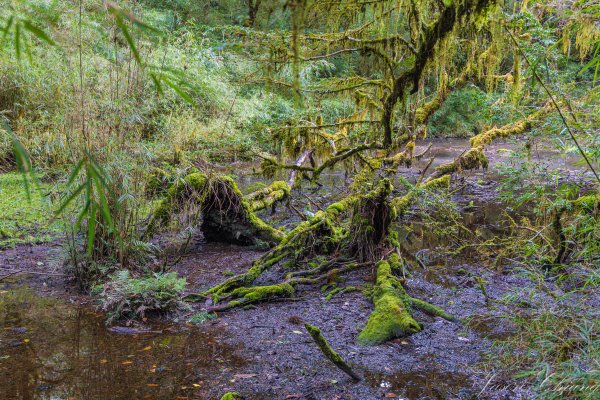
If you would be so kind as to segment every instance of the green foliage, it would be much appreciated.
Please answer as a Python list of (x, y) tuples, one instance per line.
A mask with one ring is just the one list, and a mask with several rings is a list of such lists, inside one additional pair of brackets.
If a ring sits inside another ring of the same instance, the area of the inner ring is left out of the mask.
[(0, 174), (0, 247), (9, 246), (21, 243), (37, 243), (52, 240), (62, 231), (62, 225), (53, 219), (51, 199), (46, 195), (56, 190), (52, 185), (42, 182), (38, 185), (32, 187), (29, 193), (26, 192), (21, 176), (17, 173)]
[(470, 137), (482, 131), (490, 122), (489, 118), (491, 105), (488, 95), (475, 86), (471, 86), (451, 93), (448, 98), (443, 104), (438, 111), (436, 111), (430, 119), (428, 129), (429, 134), (434, 137)]
[(200, 325), (205, 322), (216, 318), (216, 314), (207, 312), (201, 312), (195, 314), (190, 318), (189, 322), (195, 325)]
[[(534, 307), (529, 306), (527, 312), (512, 313), (506, 317), (518, 328), (517, 334), (495, 344), (493, 366), (510, 365), (510, 370), (517, 378), (529, 380), (537, 387), (539, 394), (536, 398), (551, 399), (574, 399), (591, 400), (597, 398), (597, 383), (600, 378), (598, 359), (600, 352), (600, 329), (597, 310), (587, 304), (585, 290), (597, 289), (597, 285), (588, 281), (585, 286), (566, 293), (556, 289), (555, 294), (560, 292), (564, 293), (554, 301), (546, 302), (540, 299)], [(566, 275), (557, 281), (559, 285), (579, 280), (591, 271), (585, 269), (570, 275)], [(543, 282), (538, 272), (532, 272), (530, 276), (534, 281)], [(504, 301), (511, 301), (508, 296)]]
[(173, 312), (183, 306), (182, 299), (182, 294), (185, 288), (186, 282), (185, 278), (179, 278), (176, 273), (154, 274), (139, 278), (132, 278), (129, 271), (123, 269), (113, 274), (111, 278), (105, 284), (94, 287), (93, 292), (99, 295), (100, 308), (108, 314), (108, 323), (124, 318), (144, 318), (147, 314), (166, 313)]

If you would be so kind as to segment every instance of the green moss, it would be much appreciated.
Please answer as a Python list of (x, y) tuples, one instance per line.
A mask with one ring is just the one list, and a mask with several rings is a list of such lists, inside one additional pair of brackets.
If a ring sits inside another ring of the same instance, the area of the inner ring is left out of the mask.
[(290, 296), (294, 294), (295, 290), (289, 283), (282, 283), (281, 284), (262, 286), (257, 286), (246, 288), (239, 288), (233, 291), (230, 295), (234, 298), (242, 298), (241, 302), (243, 303), (258, 302), (281, 296)]
[(412, 297), (407, 300), (415, 307), (418, 308), (427, 313), (431, 315), (438, 316), (450, 321), (456, 321), (456, 318), (446, 312), (440, 308), (433, 305), (427, 302)]
[[(407, 296), (400, 282), (392, 273), (392, 267), (388, 261), (384, 260), (377, 263), (377, 275), (376, 286), (374, 294), (374, 310), (370, 316), (366, 325), (358, 337), (359, 343), (367, 345), (374, 345), (382, 343), (395, 337), (411, 334), (421, 330), (420, 325), (413, 319), (408, 310), (405, 303)], [(392, 258), (393, 264), (400, 261)]]
[(337, 352), (332, 348), (321, 333), (320, 329), (310, 324), (305, 323), (305, 327), (323, 354), (339, 368), (354, 379), (354, 380), (359, 381), (360, 377), (356, 374)]
[(246, 196), (246, 199), (249, 203), (251, 211), (257, 211), (268, 207), (289, 197), (291, 190), (285, 181), (276, 181), (264, 188), (254, 192)]
[(577, 199), (572, 201), (573, 206), (576, 211), (585, 212), (592, 212), (599, 209), (600, 205), (600, 195), (591, 194), (589, 195), (582, 196)]
[(242, 398), (240, 394), (237, 392), (228, 392), (223, 395), (220, 400), (238, 400)]

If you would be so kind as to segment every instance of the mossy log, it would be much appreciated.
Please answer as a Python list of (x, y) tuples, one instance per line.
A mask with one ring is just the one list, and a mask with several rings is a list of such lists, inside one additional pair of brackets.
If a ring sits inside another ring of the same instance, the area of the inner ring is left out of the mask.
[(305, 327), (308, 332), (323, 354), (341, 370), (348, 375), (357, 382), (361, 380), (361, 377), (352, 370), (352, 369), (343, 359), (329, 344), (322, 334), (319, 328), (305, 322)]
[(251, 210), (255, 212), (269, 207), (279, 202), (289, 198), (291, 190), (287, 183), (282, 181), (276, 181), (264, 188), (249, 194), (245, 196), (245, 200), (248, 201)]
[[(388, 179), (382, 179), (374, 189), (363, 195), (358, 193), (348, 196), (337, 202), (331, 204), (325, 210), (319, 211), (309, 220), (299, 224), (282, 238), (278, 245), (253, 263), (250, 269), (244, 273), (230, 278), (204, 293), (212, 296), (215, 302), (221, 299), (230, 297), (237, 288), (250, 286), (265, 271), (277, 263), (285, 259), (291, 260), (295, 265), (308, 257), (319, 255), (330, 255), (343, 248), (349, 249), (351, 257), (366, 260), (386, 237), (390, 218), (387, 198), (392, 190), (392, 186)], [(338, 218), (346, 213), (353, 213), (350, 228), (343, 227)], [(288, 280), (289, 284), (308, 283)], [(363, 247), (370, 252), (361, 251)]]
[(482, 168), (487, 169), (488, 165), (488, 161), (484, 153), (486, 147), (495, 140), (501, 138), (505, 138), (522, 134), (529, 130), (546, 114), (552, 109), (547, 103), (544, 107), (525, 118), (517, 122), (511, 123), (499, 128), (495, 127), (485, 131), (471, 138), (470, 141), (471, 147), (452, 161), (438, 166), (434, 171), (426, 180), (430, 180), (438, 178), (442, 176), (469, 170)]
[(452, 321), (456, 319), (439, 308), (424, 301), (412, 298), (406, 292), (400, 280), (394, 276), (392, 270), (400, 267), (400, 258), (396, 253), (392, 253), (387, 260), (382, 260), (377, 263), (376, 284), (373, 297), (374, 309), (366, 325), (357, 338), (360, 343), (366, 345), (377, 345), (396, 337), (406, 336), (421, 330), (421, 326), (412, 316), (410, 312), (410, 305), (415, 306), (430, 314)]
[(271, 243), (277, 243), (282, 239), (283, 233), (261, 220), (255, 213), (255, 209), (270, 205), (285, 198), (289, 195), (289, 187), (283, 182), (276, 182), (263, 191), (255, 192), (248, 201), (243, 195), (232, 178), (224, 175), (211, 177), (199, 172), (195, 172), (176, 182), (169, 188), (166, 195), (160, 202), (154, 212), (145, 236), (150, 237), (159, 226), (168, 224), (172, 216), (185, 205), (195, 204), (202, 213), (201, 229), (207, 241), (218, 241), (242, 244), (255, 244), (259, 241)]
[(408, 297), (401, 283), (392, 273), (392, 268), (387, 260), (381, 260), (376, 266), (377, 272), (375, 293), (373, 299), (375, 309), (370, 316), (366, 325), (359, 335), (358, 340), (361, 344), (370, 345), (374, 345), (382, 343), (392, 338), (415, 333), (421, 330), (421, 326), (417, 322), (410, 314), (406, 300)]

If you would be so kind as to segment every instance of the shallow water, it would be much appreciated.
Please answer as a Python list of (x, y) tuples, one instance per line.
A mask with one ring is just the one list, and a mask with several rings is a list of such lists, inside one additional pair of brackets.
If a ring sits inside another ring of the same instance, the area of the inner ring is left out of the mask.
[(234, 355), (234, 349), (215, 338), (217, 333), (206, 329), (201, 330), (192, 327), (183, 331), (167, 326), (154, 326), (151, 333), (123, 334), (110, 332), (104, 324), (104, 318), (88, 308), (67, 304), (60, 300), (39, 298), (26, 288), (0, 292), (0, 399), (116, 399), (203, 398), (206, 390), (218, 376), (223, 380), (223, 373), (242, 367), (246, 364), (245, 360)]

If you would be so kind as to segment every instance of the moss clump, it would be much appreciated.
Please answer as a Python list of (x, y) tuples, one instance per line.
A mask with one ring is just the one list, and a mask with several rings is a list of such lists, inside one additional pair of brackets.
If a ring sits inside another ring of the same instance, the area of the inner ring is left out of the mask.
[(366, 325), (358, 337), (358, 341), (362, 344), (367, 345), (373, 345), (380, 344), (395, 337), (407, 335), (420, 331), (421, 327), (413, 318), (410, 314), (405, 303), (408, 297), (400, 282), (392, 273), (390, 262), (383, 260), (377, 263), (377, 272), (376, 287), (374, 293), (374, 304), (375, 308), (370, 316)]
[[(261, 242), (276, 243), (280, 241), (283, 236), (282, 232), (269, 225), (256, 216), (253, 207), (258, 207), (258, 200), (254, 206), (245, 199), (234, 180), (229, 176), (218, 176), (209, 178), (204, 173), (194, 172), (173, 183), (154, 211), (152, 220), (147, 229), (145, 237), (151, 236), (160, 225), (166, 225), (179, 206), (191, 202), (196, 203), (200, 208), (203, 218), (201, 228), (207, 240), (216, 241), (232, 242), (242, 244), (257, 244)], [(260, 200), (261, 204), (270, 204), (289, 195), (289, 187), (283, 182), (276, 182), (271, 188), (271, 199), (264, 198)], [(258, 199), (259, 194), (253, 196)]]
[(575, 210), (581, 212), (592, 212), (596, 211), (600, 209), (600, 195), (591, 194), (589, 195), (585, 195), (580, 197), (576, 199), (571, 202)]
[(242, 399), (242, 396), (237, 392), (228, 392), (223, 395), (220, 400), (238, 400)]
[(251, 303), (258, 302), (281, 296), (291, 296), (294, 294), (294, 290), (293, 286), (287, 283), (279, 283), (281, 284), (262, 286), (257, 286), (246, 288), (238, 288), (231, 293), (231, 298), (242, 298), (241, 303)]

